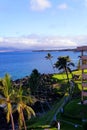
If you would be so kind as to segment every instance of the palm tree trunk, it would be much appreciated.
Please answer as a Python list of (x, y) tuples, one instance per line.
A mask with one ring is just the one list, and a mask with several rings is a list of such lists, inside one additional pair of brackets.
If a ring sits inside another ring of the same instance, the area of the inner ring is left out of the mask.
[(12, 112), (10, 114), (11, 118), (12, 128), (12, 130), (15, 130), (13, 117)]
[(22, 114), (23, 122), (24, 126), (24, 130), (28, 130), (27, 129), (24, 117), (23, 110), (21, 110)]
[(52, 60), (50, 58), (50, 62), (54, 72), (55, 72), (55, 70), (53, 66)]
[(69, 78), (67, 69), (65, 67), (65, 70), (68, 82), (69, 84)]
[(70, 95), (70, 89), (69, 82), (70, 84), (69, 79), (67, 68), (65, 68), (66, 76), (67, 74), (68, 86), (68, 92)]

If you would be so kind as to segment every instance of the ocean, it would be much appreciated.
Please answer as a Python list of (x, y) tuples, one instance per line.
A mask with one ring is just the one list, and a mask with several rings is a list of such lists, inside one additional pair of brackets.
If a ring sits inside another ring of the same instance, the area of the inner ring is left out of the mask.
[[(52, 52), (46, 51), (36, 51), (38, 52), (32, 51), (21, 51), (19, 52), (1, 52), (0, 55), (0, 77), (2, 78), (7, 73), (9, 73), (11, 77), (13, 80), (22, 78), (26, 76), (29, 76), (32, 72), (32, 70), (37, 69), (41, 74), (46, 73), (46, 74), (50, 73), (54, 73), (53, 69), (49, 60), (46, 60), (45, 55), (46, 57), (47, 53), (49, 53), (53, 56), (52, 60), (53, 64), (56, 62), (58, 57), (61, 56), (69, 56), (73, 63), (75, 63), (76, 66), (73, 68), (71, 69), (75, 69), (77, 65), (79, 58), (77, 57), (81, 55), (80, 52), (66, 51), (50, 51)], [(55, 73), (58, 73), (58, 70), (55, 70)]]

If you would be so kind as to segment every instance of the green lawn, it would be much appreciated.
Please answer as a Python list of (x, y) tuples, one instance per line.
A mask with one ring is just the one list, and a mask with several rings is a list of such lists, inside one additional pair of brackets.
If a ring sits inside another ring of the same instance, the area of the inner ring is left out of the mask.
[[(70, 103), (65, 106), (64, 111), (64, 115), (66, 116), (61, 116), (59, 117), (58, 115), (58, 119), (60, 119), (71, 122), (71, 123), (75, 123), (75, 124), (77, 123), (81, 125), (82, 125), (82, 120), (80, 119), (85, 118), (87, 119), (87, 105), (82, 105), (77, 103), (80, 103), (81, 100), (79, 96), (79, 99), (72, 100)], [(75, 83), (74, 94), (79, 94), (77, 93), (81, 92), (82, 88), (81, 81), (81, 70), (79, 71), (73, 71), (73, 74), (80, 75), (80, 79), (76, 80), (74, 80)], [(78, 130), (82, 130), (82, 127), (75, 128), (73, 125), (68, 124), (64, 122), (62, 122), (61, 125), (61, 130), (73, 130), (77, 129)], [(65, 82), (65, 83), (67, 82), (66, 75), (64, 74), (59, 74), (52, 76), (57, 79), (59, 79), (57, 80), (61, 82), (59, 83)], [(71, 74), (69, 74), (69, 78), (71, 79)], [(84, 71), (87, 72), (87, 70)], [(84, 89), (87, 90), (87, 88)]]
[[(64, 113), (68, 116), (63, 117), (62, 115), (61, 117), (61, 114), (57, 116), (57, 120), (61, 119), (60, 120), (61, 124), (61, 130), (82, 130), (82, 127), (78, 126), (76, 129), (74, 124), (78, 124), (82, 125), (81, 119), (79, 122), (78, 118), (81, 118), (81, 114), (79, 117), (79, 113), (80, 112), (82, 111), (82, 110), (87, 110), (87, 105), (84, 106), (83, 104), (82, 107), (80, 107), (81, 105), (78, 104), (80, 100), (81, 99), (77, 99), (75, 100), (74, 100), (67, 104), (64, 109)], [(55, 103), (55, 104), (52, 109), (51, 111), (50, 111), (46, 114), (39, 118), (37, 118), (35, 122), (34, 121), (30, 127), (30, 125), (32, 123), (28, 123), (29, 127), (37, 130), (43, 130), (47, 128), (50, 130), (57, 130), (57, 129), (56, 127), (52, 128), (49, 128), (49, 125), (52, 118), (55, 112), (62, 102), (64, 100), (62, 99), (63, 100), (59, 103)], [(87, 112), (85, 111), (86, 112), (85, 114), (87, 118)], [(73, 114), (75, 118), (76, 116), (76, 119), (73, 118)], [(78, 113), (78, 108), (79, 110), (79, 111)], [(64, 122), (65, 121), (67, 122)], [(67, 123), (68, 122), (70, 123)]]
[[(58, 74), (54, 74), (53, 77), (54, 78), (58, 80), (58, 83), (62, 84), (60, 83), (62, 83), (66, 84), (67, 82), (67, 78), (65, 73), (60, 73)], [(77, 70), (79, 71), (74, 71), (72, 72), (74, 76), (75, 75), (80, 75), (79, 79), (75, 80), (74, 81), (76, 85), (77, 86), (79, 91), (83, 90), (82, 89), (81, 80), (81, 74), (82, 74), (81, 70)], [(69, 72), (69, 78), (71, 81), (72, 77), (72, 76)], [(87, 73), (87, 70), (83, 71), (86, 73)], [(84, 88), (84, 90), (87, 90), (87, 88)]]
[(61, 123), (61, 130), (83, 130), (83, 128), (81, 127), (76, 127), (73, 125), (62, 122)]
[[(64, 108), (64, 113), (62, 116), (61, 114), (59, 115), (58, 113), (57, 117), (58, 121), (60, 118), (61, 124), (61, 130), (83, 130), (82, 127), (78, 126), (77, 129), (74, 124), (78, 124), (82, 126), (82, 118), (86, 118), (87, 120), (87, 105), (83, 105), (79, 104), (81, 100), (79, 96), (79, 99), (75, 99), (69, 102)], [(56, 102), (53, 106), (51, 110), (47, 113), (43, 115), (43, 116), (39, 118), (35, 118), (34, 120), (30, 120), (27, 124), (29, 127), (33, 127), (33, 129), (35, 128), (37, 130), (43, 130), (41, 129), (45, 130), (48, 127), (49, 130), (57, 130), (57, 128), (56, 127), (52, 128), (49, 128), (50, 121), (52, 120), (53, 116), (57, 110), (59, 106), (60, 106), (64, 99), (62, 98), (62, 99), (60, 102)], [(61, 87), (67, 87), (67, 78), (65, 73), (62, 74), (56, 74), (52, 77), (55, 78), (57, 80), (59, 85), (55, 88), (57, 92), (65, 92), (64, 88)], [(81, 92), (82, 88), (81, 83), (81, 79), (77, 80), (74, 80), (75, 84), (74, 93), (77, 94), (79, 93), (77, 92)], [(73, 74), (76, 74), (81, 75), (81, 70), (79, 71), (73, 71)], [(69, 78), (72, 79), (71, 74), (69, 74)], [(87, 73), (87, 70), (86, 71)], [(87, 88), (86, 89), (87, 91)]]
[[(30, 128), (33, 127), (33, 128), (38, 127), (43, 127), (41, 128), (45, 127), (49, 126), (49, 125), (51, 122), (53, 118), (55, 113), (56, 113), (57, 110), (63, 102), (65, 97), (64, 97), (59, 101), (61, 102), (55, 102), (55, 103), (52, 108), (52, 109), (42, 116), (38, 118), (33, 119), (26, 123), (28, 124)], [(67, 96), (66, 94), (65, 96)]]
[[(57, 119), (60, 120), (61, 124), (61, 130), (76, 130), (74, 129), (78, 130), (82, 130), (82, 127), (80, 127), (84, 125), (83, 124), (82, 119), (86, 119), (87, 121), (87, 104), (84, 105), (80, 104), (78, 103), (80, 103), (80, 99), (74, 99), (68, 103), (64, 108), (64, 113), (63, 114), (59, 114), (57, 115)], [(75, 125), (73, 124), (77, 124), (81, 125), (79, 126), (76, 128), (75, 129)]]
[[(60, 73), (58, 74), (54, 74), (53, 77), (54, 78), (61, 82), (62, 80), (62, 82), (66, 82), (67, 81), (67, 77), (65, 73)], [(70, 80), (72, 76), (71, 75), (70, 73), (69, 76)]]
[(81, 99), (75, 99), (73, 100), (66, 105), (64, 109), (64, 113), (73, 117), (80, 118), (87, 118), (87, 104), (80, 104)]

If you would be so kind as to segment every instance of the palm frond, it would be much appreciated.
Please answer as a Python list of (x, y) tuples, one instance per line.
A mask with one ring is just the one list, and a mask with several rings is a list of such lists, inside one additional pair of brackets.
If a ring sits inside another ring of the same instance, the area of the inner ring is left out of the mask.
[(31, 115), (35, 116), (35, 112), (34, 111), (31, 107), (27, 106), (26, 105), (25, 110), (26, 110), (28, 114), (28, 118), (31, 118)]
[(0, 100), (0, 104), (6, 104), (6, 98), (2, 98), (1, 96)]
[(10, 112), (8, 110), (7, 115), (6, 117), (7, 119), (8, 124), (10, 120)]
[(71, 62), (67, 64), (69, 65), (67, 66), (73, 66), (74, 68), (75, 64)]

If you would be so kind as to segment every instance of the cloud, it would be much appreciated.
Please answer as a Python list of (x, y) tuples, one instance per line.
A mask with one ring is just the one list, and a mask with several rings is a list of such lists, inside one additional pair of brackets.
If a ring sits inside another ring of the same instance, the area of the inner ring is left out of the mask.
[(87, 35), (80, 35), (76, 37), (74, 37), (74, 41), (76, 42), (78, 46), (85, 46), (83, 45), (87, 46)]
[(29, 35), (31, 36), (23, 37), (19, 37), (15, 38), (17, 37), (11, 37), (13, 38), (10, 37), (0, 38), (1, 39), (0, 42), (0, 47), (5, 47), (21, 49), (30, 49), (34, 50), (43, 49), (62, 49), (69, 48), (77, 46), (77, 44), (76, 40), (78, 40), (78, 37), (77, 39), (75, 38), (66, 37), (52, 36), (42, 36), (44, 37), (40, 36), (35, 35), (37, 36), (34, 35), (34, 36)]
[(47, 49), (48, 50), (53, 49), (57, 50), (58, 49), (76, 48), (78, 46), (82, 46), (86, 45), (87, 47), (87, 35), (82, 35), (70, 37), (66, 36), (68, 37), (64, 36), (46, 36), (32, 35), (28, 35), (30, 36), (20, 37), (0, 37), (0, 48), (3, 48), (8, 47), (10, 50), (10, 48), (23, 49), (37, 50), (41, 49), (39, 50), (45, 49), (43, 50)]
[(51, 7), (51, 4), (49, 0), (30, 0), (30, 6), (31, 10), (36, 11), (42, 11), (46, 9)]
[(58, 5), (58, 9), (63, 10), (64, 10), (68, 9), (68, 5), (65, 3)]
[(4, 38), (0, 37), (0, 42), (3, 42), (3, 39)]

